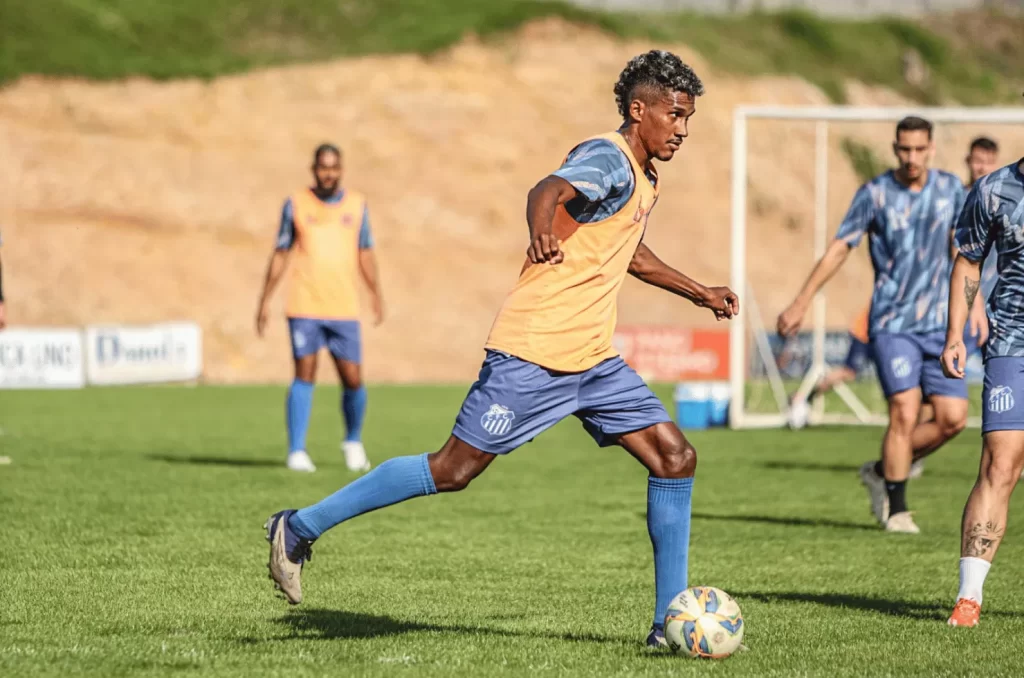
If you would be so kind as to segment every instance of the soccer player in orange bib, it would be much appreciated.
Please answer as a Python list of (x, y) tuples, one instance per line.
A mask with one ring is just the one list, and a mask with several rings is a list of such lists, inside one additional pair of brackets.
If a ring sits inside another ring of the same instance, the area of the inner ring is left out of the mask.
[(331, 527), (367, 512), (419, 496), (462, 490), (497, 458), (530, 441), (567, 416), (575, 416), (600, 446), (620, 445), (648, 469), (647, 524), (654, 551), (655, 603), (648, 645), (665, 646), (663, 622), (670, 599), (686, 587), (692, 484), (697, 455), (652, 391), (612, 348), (618, 293), (627, 273), (711, 310), (718, 319), (730, 318), (739, 311), (738, 297), (725, 287), (705, 287), (665, 264), (641, 241), (661, 187), (653, 160), (670, 161), (688, 136), (688, 122), (704, 87), (692, 69), (671, 53), (653, 50), (629, 61), (614, 89), (622, 124), (618, 130), (586, 140), (571, 150), (560, 168), (539, 182), (529, 193), (527, 208), (530, 242), (520, 277), (500, 309), (486, 344), (486, 356), (477, 382), (470, 389), (447, 442), (436, 453), (394, 458), (312, 507), (276, 512), (266, 522), (271, 577), (293, 605), (302, 601), (301, 570), (312, 543)]
[(289, 447), (288, 468), (298, 471), (316, 471), (305, 447), (319, 350), (326, 347), (333, 357), (343, 387), (342, 408), (347, 433), (341, 447), (349, 470), (366, 471), (370, 468), (361, 437), (367, 399), (361, 371), (361, 329), (359, 319), (358, 287), (360, 274), (370, 289), (375, 321), (380, 324), (384, 314), (366, 200), (361, 194), (341, 188), (342, 162), (339, 148), (325, 143), (316, 149), (312, 168), (316, 186), (297, 191), (284, 202), (276, 245), (269, 261), (256, 319), (257, 333), (262, 336), (268, 321), (270, 296), (290, 263), (291, 269), (287, 313), (296, 375), (288, 392), (286, 414)]

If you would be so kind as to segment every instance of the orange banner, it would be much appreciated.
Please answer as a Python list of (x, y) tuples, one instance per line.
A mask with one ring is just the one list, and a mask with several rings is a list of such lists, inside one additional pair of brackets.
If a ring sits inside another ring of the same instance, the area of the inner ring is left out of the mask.
[(618, 327), (613, 340), (616, 349), (627, 363), (647, 380), (658, 381), (697, 380), (727, 380), (729, 376), (729, 333), (725, 330), (699, 329), (692, 330), (680, 328), (655, 326)]

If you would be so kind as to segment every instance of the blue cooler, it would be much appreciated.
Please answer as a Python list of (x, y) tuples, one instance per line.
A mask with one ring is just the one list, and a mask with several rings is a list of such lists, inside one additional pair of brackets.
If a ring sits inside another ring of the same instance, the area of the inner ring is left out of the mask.
[(710, 426), (727, 426), (731, 393), (731, 387), (729, 382), (713, 382), (710, 386)]
[(674, 394), (674, 401), (676, 408), (677, 423), (683, 430), (695, 430), (708, 428), (711, 423), (711, 390), (708, 384), (699, 382), (677, 384)]

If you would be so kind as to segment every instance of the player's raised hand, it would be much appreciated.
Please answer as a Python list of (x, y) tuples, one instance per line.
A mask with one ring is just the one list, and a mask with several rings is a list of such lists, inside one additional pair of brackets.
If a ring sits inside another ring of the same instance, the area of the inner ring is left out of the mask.
[(539, 233), (532, 238), (529, 248), (527, 253), (530, 261), (535, 264), (541, 263), (560, 264), (564, 259), (564, 254), (560, 248), (560, 242), (552, 233)]
[(725, 286), (708, 287), (704, 297), (701, 301), (701, 306), (708, 308), (715, 314), (716, 319), (720, 320), (732, 318), (739, 313), (739, 300), (737, 295), (729, 288)]
[(940, 357), (940, 361), (943, 372), (947, 378), (952, 378), (963, 379), (965, 375), (965, 368), (967, 357), (967, 352), (964, 343), (960, 340), (956, 340), (951, 343), (947, 343)]
[(257, 336), (261, 338), (263, 337), (269, 318), (269, 306), (265, 303), (260, 303), (257, 313), (255, 323)]
[(798, 302), (794, 302), (779, 315), (777, 321), (777, 330), (778, 334), (784, 337), (789, 337), (793, 335), (800, 329), (806, 312), (806, 308)]

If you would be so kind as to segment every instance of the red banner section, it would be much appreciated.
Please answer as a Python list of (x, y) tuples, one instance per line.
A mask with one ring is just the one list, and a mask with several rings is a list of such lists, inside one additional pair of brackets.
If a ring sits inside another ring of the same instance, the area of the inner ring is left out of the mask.
[(727, 380), (729, 376), (729, 334), (727, 330), (707, 329), (690, 329), (656, 326), (628, 326), (618, 328), (613, 339), (614, 346), (626, 362), (646, 379), (654, 381), (699, 380)]

